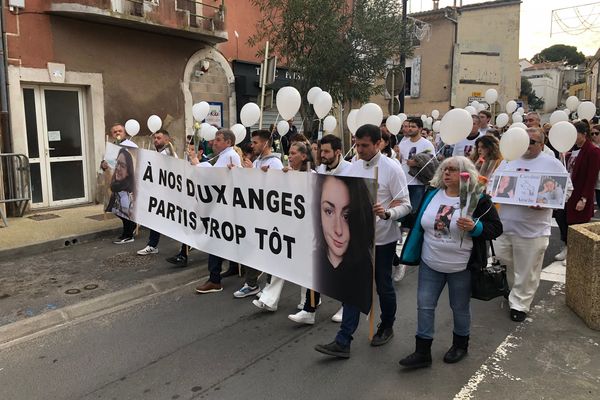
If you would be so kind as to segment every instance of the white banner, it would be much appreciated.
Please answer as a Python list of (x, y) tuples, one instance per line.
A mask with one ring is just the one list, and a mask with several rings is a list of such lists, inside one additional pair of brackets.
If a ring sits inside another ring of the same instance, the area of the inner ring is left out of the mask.
[(503, 171), (495, 173), (493, 178), (488, 187), (488, 192), (491, 194), (493, 202), (503, 204), (510, 204), (526, 206), (537, 206), (545, 208), (563, 209), (566, 200), (567, 188), (570, 176), (566, 173), (538, 173), (532, 172)]
[(328, 176), (302, 172), (235, 168), (203, 168), (191, 165), (187, 162), (146, 150), (127, 148), (107, 144), (106, 159), (114, 169), (111, 185), (113, 192), (108, 210), (205, 252), (255, 268), (358, 306), (366, 312), (370, 306), (372, 290), (372, 255), (374, 236), (373, 229), (365, 229), (365, 224), (375, 225), (372, 207), (376, 183), (370, 179)]

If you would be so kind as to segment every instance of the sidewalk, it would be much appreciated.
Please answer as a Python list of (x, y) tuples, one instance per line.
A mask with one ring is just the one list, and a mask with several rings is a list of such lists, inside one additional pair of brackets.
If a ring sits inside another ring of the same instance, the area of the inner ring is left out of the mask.
[(121, 225), (120, 220), (110, 213), (103, 213), (103, 205), (88, 205), (58, 210), (30, 211), (22, 218), (8, 218), (8, 227), (0, 226), (0, 259), (3, 260), (7, 257), (18, 255), (24, 255), (42, 251), (49, 251), (88, 241), (103, 236), (117, 236)]
[[(102, 206), (85, 206), (76, 208), (49, 211), (11, 219), (7, 228), (0, 228), (0, 344), (26, 336), (63, 323), (151, 295), (169, 290), (202, 278), (206, 275), (206, 254), (198, 251), (190, 252), (188, 268), (177, 268), (165, 261), (167, 257), (177, 254), (181, 244), (163, 235), (159, 244), (159, 255), (139, 256), (136, 252), (145, 246), (148, 238), (148, 230), (142, 228), (133, 243), (118, 245), (111, 243), (120, 231), (121, 221), (110, 214), (103, 215)], [(224, 271), (229, 267), (225, 262)]]

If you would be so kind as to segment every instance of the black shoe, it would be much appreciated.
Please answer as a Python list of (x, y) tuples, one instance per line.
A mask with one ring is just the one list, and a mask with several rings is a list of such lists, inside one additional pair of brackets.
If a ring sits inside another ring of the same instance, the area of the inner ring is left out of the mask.
[(456, 363), (462, 360), (466, 356), (468, 352), (468, 348), (469, 336), (461, 336), (453, 333), (453, 343), (451, 347), (445, 355), (443, 361), (447, 363)]
[(338, 343), (334, 340), (334, 341), (328, 344), (324, 345), (316, 345), (315, 350), (321, 353), (332, 356), (340, 358), (347, 359), (350, 357), (350, 346), (343, 346)]
[(221, 274), (221, 278), (223, 278), (231, 276), (239, 276), (239, 269), (237, 268), (229, 268), (229, 269)]
[(172, 257), (167, 258), (166, 261), (178, 267), (187, 267), (187, 257), (184, 256), (180, 254), (177, 255)]
[(401, 262), (401, 261), (397, 254), (394, 254), (393, 262), (393, 266), (399, 266)]
[(383, 327), (381, 323), (378, 325), (378, 329), (376, 333), (373, 337), (371, 341), (371, 346), (380, 346), (385, 344), (390, 341), (394, 334), (392, 326), (387, 328)]
[(519, 311), (514, 309), (510, 309), (510, 319), (515, 322), (522, 322), (526, 319), (527, 315), (525, 312)]
[(404, 367), (411, 369), (415, 369), (419, 368), (430, 367), (432, 363), (431, 352), (431, 347), (433, 339), (424, 339), (416, 336), (416, 351), (403, 359), (399, 361), (399, 364)]

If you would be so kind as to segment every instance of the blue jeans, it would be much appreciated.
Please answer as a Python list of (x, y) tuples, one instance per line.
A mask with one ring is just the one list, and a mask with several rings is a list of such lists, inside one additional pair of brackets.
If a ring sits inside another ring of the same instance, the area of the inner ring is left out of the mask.
[(221, 278), (222, 264), (224, 259), (220, 257), (215, 255), (209, 254), (208, 259), (208, 269), (210, 274), (209, 281), (216, 284), (221, 284)]
[(150, 230), (149, 240), (148, 241), (147, 245), (153, 247), (157, 247), (159, 243), (160, 237), (161, 236), (160, 233), (153, 230)]
[[(395, 320), (396, 308), (396, 295), (393, 284), (392, 277), (392, 264), (396, 249), (397, 241), (376, 247), (375, 252), (375, 282), (381, 310), (381, 327), (385, 328), (392, 327)], [(359, 324), (360, 314), (358, 307), (347, 304), (343, 304), (343, 314), (341, 326), (335, 340), (342, 346), (349, 346), (352, 340), (352, 335), (356, 330)]]
[(417, 336), (424, 339), (433, 339), (435, 320), (435, 311), (439, 297), (446, 283), (448, 283), (449, 299), (454, 321), (454, 333), (461, 336), (468, 336), (470, 332), (470, 323), (471, 319), (470, 312), (471, 280), (471, 273), (468, 269), (463, 271), (452, 273), (442, 273), (434, 270), (421, 261), (418, 278), (418, 290), (417, 294), (418, 318)]

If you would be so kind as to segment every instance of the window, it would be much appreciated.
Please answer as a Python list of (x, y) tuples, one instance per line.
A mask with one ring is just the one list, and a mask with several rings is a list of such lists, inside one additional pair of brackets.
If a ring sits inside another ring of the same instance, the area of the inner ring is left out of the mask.
[(405, 78), (404, 93), (405, 97), (409, 97), (411, 96), (411, 92), (412, 72), (412, 67), (406, 67), (405, 70)]

